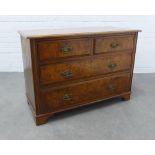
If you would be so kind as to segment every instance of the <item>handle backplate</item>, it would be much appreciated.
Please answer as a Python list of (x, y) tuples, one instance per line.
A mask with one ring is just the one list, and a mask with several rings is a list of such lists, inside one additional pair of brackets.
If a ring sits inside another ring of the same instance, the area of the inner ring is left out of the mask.
[(110, 84), (107, 86), (107, 90), (111, 92), (115, 92), (116, 88), (116, 86), (112, 84)]
[(116, 63), (112, 63), (107, 66), (112, 70), (116, 68), (117, 66), (117, 64)]
[(70, 94), (65, 94), (63, 98), (64, 101), (68, 101), (72, 100), (72, 95)]
[(111, 48), (116, 48), (120, 45), (118, 43), (114, 42), (111, 43)]
[(61, 75), (66, 78), (68, 78), (72, 77), (72, 72), (68, 70), (63, 72), (62, 71)]
[(61, 51), (63, 54), (67, 54), (71, 53), (72, 49), (71, 47), (65, 47), (67, 46), (61, 48)]

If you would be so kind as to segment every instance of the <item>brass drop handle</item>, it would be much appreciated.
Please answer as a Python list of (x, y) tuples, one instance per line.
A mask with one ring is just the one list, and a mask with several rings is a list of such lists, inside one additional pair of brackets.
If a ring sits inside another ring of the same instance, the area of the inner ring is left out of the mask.
[(117, 64), (116, 63), (112, 63), (108, 65), (108, 66), (111, 70), (117, 67)]
[(69, 71), (65, 71), (60, 74), (66, 78), (68, 78), (72, 77), (72, 72), (68, 70)]
[(114, 42), (112, 42), (111, 45), (112, 48), (116, 48), (120, 45), (118, 43)]
[(65, 94), (63, 98), (64, 101), (68, 101), (72, 100), (72, 95), (70, 94)]
[(109, 84), (107, 88), (109, 90), (107, 91), (114, 92), (116, 90), (116, 86), (115, 86), (111, 84)]
[(63, 47), (62, 49), (61, 47), (61, 52), (63, 52), (63, 54), (67, 54), (71, 52), (72, 50), (72, 48), (70, 47)]

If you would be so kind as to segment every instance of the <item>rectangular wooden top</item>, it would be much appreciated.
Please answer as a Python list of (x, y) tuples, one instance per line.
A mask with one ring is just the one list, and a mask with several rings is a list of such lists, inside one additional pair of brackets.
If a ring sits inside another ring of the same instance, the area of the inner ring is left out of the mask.
[(116, 33), (133, 32), (139, 32), (142, 30), (134, 29), (123, 28), (111, 27), (80, 27), (78, 28), (72, 28), (56, 29), (42, 29), (31, 30), (19, 31), (19, 34), (24, 37), (29, 39), (33, 38), (37, 38), (54, 37), (64, 36), (81, 35), (88, 35), (103, 34)]

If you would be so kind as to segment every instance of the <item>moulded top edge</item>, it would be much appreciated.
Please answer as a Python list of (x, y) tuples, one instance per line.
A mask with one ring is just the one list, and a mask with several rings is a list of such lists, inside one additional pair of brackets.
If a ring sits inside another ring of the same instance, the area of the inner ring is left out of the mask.
[(71, 28), (55, 29), (42, 29), (28, 30), (18, 31), (20, 35), (26, 38), (31, 39), (36, 38), (53, 37), (65, 36), (78, 35), (89, 35), (100, 34), (117, 33), (134, 32), (141, 32), (141, 30), (135, 29), (125, 28), (109, 27), (79, 27), (75, 28)]

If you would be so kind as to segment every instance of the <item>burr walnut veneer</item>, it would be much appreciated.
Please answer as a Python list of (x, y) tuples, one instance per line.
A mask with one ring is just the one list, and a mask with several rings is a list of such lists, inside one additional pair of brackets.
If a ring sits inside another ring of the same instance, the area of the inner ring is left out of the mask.
[(41, 30), (27, 31), (20, 31), (23, 55), (24, 69), (26, 92), (27, 99), (33, 113), (37, 125), (43, 124), (55, 113), (86, 105), (100, 101), (116, 97), (119, 97), (127, 101), (130, 97), (135, 55), (136, 49), (137, 33), (138, 35), (139, 30), (125, 29), (106, 27), (100, 27), (98, 28), (86, 28), (64, 29)]

